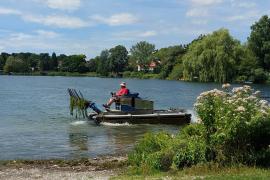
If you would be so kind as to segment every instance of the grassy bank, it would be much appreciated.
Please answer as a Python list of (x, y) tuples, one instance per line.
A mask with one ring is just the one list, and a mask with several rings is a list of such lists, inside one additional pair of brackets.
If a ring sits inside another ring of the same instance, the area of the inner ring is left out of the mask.
[(28, 179), (36, 179), (50, 177), (57, 177), (62, 178), (71, 177), (76, 179), (85, 178), (99, 178), (121, 179), (125, 180), (132, 179), (270, 179), (270, 169), (255, 167), (249, 167), (240, 165), (231, 167), (221, 167), (217, 164), (213, 163), (205, 164), (199, 164), (188, 168), (184, 168), (180, 170), (173, 169), (167, 172), (146, 172), (143, 174), (137, 172), (137, 169), (129, 166), (126, 157), (115, 157), (109, 156), (105, 157), (92, 159), (83, 158), (85, 159), (65, 160), (54, 159), (50, 160), (18, 160), (0, 161), (0, 178), (11, 179), (15, 177), (23, 179), (26, 174)]
[(197, 165), (189, 168), (185, 168), (182, 170), (172, 170), (168, 172), (162, 172), (151, 174), (136, 174), (135, 170), (130, 170), (127, 172), (120, 174), (119, 175), (112, 178), (113, 179), (120, 179), (124, 180), (133, 179), (208, 179), (212, 180), (217, 179), (238, 179), (240, 180), (245, 179), (243, 180), (250, 179), (269, 179), (270, 177), (270, 169), (266, 169), (255, 167), (237, 166), (239, 167), (220, 167), (216, 164), (208, 165), (204, 164), (206, 165)]

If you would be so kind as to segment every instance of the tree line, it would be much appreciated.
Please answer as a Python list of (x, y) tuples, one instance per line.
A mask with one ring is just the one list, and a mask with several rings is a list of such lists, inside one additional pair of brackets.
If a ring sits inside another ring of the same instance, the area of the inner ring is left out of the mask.
[[(0, 58), (0, 69), (7, 73), (14, 72), (49, 71), (72, 72), (86, 73), (87, 72), (95, 72), (97, 75), (106, 77), (127, 76), (133, 75), (138, 76), (151, 74), (154, 78), (207, 82), (241, 82), (248, 81), (261, 83), (269, 80), (270, 62), (270, 19), (266, 14), (251, 26), (251, 32), (246, 42), (243, 44), (238, 40), (231, 36), (227, 29), (220, 29), (208, 35), (201, 35), (188, 44), (182, 45), (178, 45), (157, 49), (154, 44), (144, 41), (139, 42), (132, 46), (129, 51), (124, 45), (118, 45), (110, 49), (103, 50), (99, 55), (94, 58), (87, 60), (85, 55), (72, 55), (68, 56), (63, 54), (57, 55), (53, 52), (51, 56), (47, 53), (36, 54), (32, 53), (1, 53)], [(149, 68), (151, 63), (155, 65), (152, 69)], [(141, 69), (138, 73), (138, 65)]]

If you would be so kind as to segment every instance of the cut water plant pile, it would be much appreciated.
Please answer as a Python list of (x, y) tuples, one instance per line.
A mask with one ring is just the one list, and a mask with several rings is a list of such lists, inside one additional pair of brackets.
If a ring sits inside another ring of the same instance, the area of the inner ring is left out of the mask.
[(79, 90), (79, 94), (75, 89), (68, 89), (68, 92), (70, 96), (70, 114), (73, 115), (75, 110), (75, 117), (81, 117), (86, 118), (87, 116), (87, 109), (89, 105), (89, 101), (85, 100), (81, 92)]
[(225, 85), (223, 91), (217, 89), (202, 93), (197, 99), (195, 106), (199, 118), (198, 123), (189, 125), (185, 127), (175, 136), (163, 132), (156, 134), (146, 134), (142, 140), (136, 145), (134, 151), (130, 153), (128, 160), (134, 172), (145, 174), (152, 172), (165, 171), (185, 168), (200, 164), (215, 163), (221, 166), (229, 166), (242, 164), (248, 166), (259, 166), (270, 167), (270, 107), (268, 102), (259, 98), (259, 91), (255, 92), (251, 87), (247, 86), (232, 89), (232, 91), (229, 91), (229, 86)]

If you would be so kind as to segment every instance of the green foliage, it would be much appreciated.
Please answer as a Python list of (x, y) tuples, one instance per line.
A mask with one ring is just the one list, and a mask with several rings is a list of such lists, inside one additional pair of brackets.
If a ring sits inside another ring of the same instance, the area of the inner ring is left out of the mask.
[(72, 56), (68, 56), (62, 59), (62, 64), (60, 68), (61, 71), (70, 72), (76, 72), (83, 73), (88, 71), (87, 67), (86, 66), (86, 59), (85, 61), (86, 56), (84, 55), (70, 55)]
[(4, 66), (6, 62), (5, 58), (1, 55), (0, 56), (0, 70), (3, 70)]
[(254, 74), (254, 82), (258, 83), (262, 83), (266, 81), (267, 80), (267, 76), (263, 69), (261, 68), (257, 68), (259, 69), (255, 69)]
[(50, 57), (48, 53), (41, 53), (40, 56), (39, 67), (40, 71), (48, 71), (50, 68)]
[(248, 39), (248, 44), (250, 48), (255, 54), (258, 60), (260, 67), (265, 69), (270, 70), (270, 18), (266, 15), (265, 15), (261, 17), (258, 22), (251, 26), (251, 33), (249, 38)]
[(203, 163), (216, 163), (220, 166), (239, 164), (251, 165), (270, 166), (270, 106), (268, 102), (259, 98), (259, 92), (255, 92), (249, 86), (239, 87), (229, 91), (229, 84), (224, 85), (225, 90), (221, 91), (217, 89), (202, 93), (197, 99), (195, 106), (199, 119), (197, 124), (192, 124), (185, 127), (181, 130), (179, 134), (175, 136), (171, 136), (165, 133), (153, 134), (147, 134), (135, 147), (134, 151), (129, 154), (129, 163), (141, 173), (149, 173), (163, 170), (165, 171), (174, 168), (180, 169)]
[(6, 73), (15, 72), (28, 72), (29, 70), (28, 66), (25, 62), (18, 58), (12, 57), (14, 56), (9, 56), (6, 61), (4, 68), (4, 72)]
[(138, 72), (125, 71), (124, 73), (123, 71), (123, 78), (131, 78), (146, 79), (157, 79), (159, 78), (159, 74), (150, 73)]
[(90, 72), (97, 72), (99, 60), (100, 59), (98, 55), (97, 57), (90, 59), (86, 64), (86, 66)]
[(163, 150), (170, 147), (172, 138), (170, 135), (164, 132), (160, 132), (162, 133), (155, 134), (149, 133), (144, 136), (143, 140), (139, 142), (139, 143), (135, 148), (133, 153), (129, 154), (129, 163), (136, 166), (141, 167), (146, 167), (149, 169), (154, 170), (158, 170), (167, 169), (171, 166), (172, 157), (171, 152)]
[(108, 76), (108, 74), (109, 68), (108, 68), (110, 61), (110, 52), (107, 50), (103, 50), (100, 55), (98, 61), (97, 65), (97, 69), (96, 72), (102, 76)]
[(176, 149), (174, 155), (173, 161), (174, 165), (178, 168), (189, 167), (196, 164), (206, 162), (206, 145), (205, 141), (201, 138), (196, 137), (198, 136), (189, 137), (189, 138), (184, 140), (177, 146), (180, 147)]
[(74, 115), (74, 110), (75, 112), (76, 119), (78, 117), (83, 117), (83, 118), (87, 117), (87, 109), (89, 102), (85, 100), (80, 98), (76, 98), (72, 96), (70, 96), (70, 114), (73, 115)]
[(49, 65), (50, 65), (50, 70), (57, 70), (58, 64), (57, 57), (55, 53), (53, 51), (51, 58)]
[(259, 163), (269, 161), (269, 159), (262, 159), (257, 155), (269, 152), (270, 136), (270, 108), (267, 102), (258, 98), (257, 92), (253, 94), (253, 90), (248, 86), (243, 86), (245, 87), (236, 88), (231, 92), (214, 90), (203, 93), (199, 96), (195, 107), (200, 118), (206, 130), (205, 138), (208, 148), (208, 160), (212, 160), (222, 163), (233, 163), (254, 164), (263, 165)]
[(128, 63), (128, 52), (124, 46), (120, 45), (119, 45), (115, 47), (110, 49), (109, 52), (110, 52), (109, 63), (109, 68), (110, 72), (114, 73), (118, 76), (120, 72), (123, 72)]
[(180, 80), (183, 76), (183, 65), (181, 64), (176, 64), (173, 68), (172, 72), (169, 74), (168, 79), (173, 80)]
[[(173, 75), (171, 76), (175, 77), (177, 76), (179, 80), (182, 76), (182, 72), (179, 71), (179, 67), (181, 63), (182, 65), (182, 56), (186, 53), (186, 49), (184, 46), (180, 45), (178, 46), (171, 46), (166, 48), (162, 48), (154, 53), (154, 58), (160, 61), (160, 63), (161, 67), (157, 70), (159, 70), (158, 73), (160, 73), (159, 78), (164, 79), (165, 79), (171, 74), (173, 69), (174, 69)], [(174, 68), (176, 64), (178, 65), (175, 70)], [(170, 77), (169, 77), (169, 79), (174, 79)]]
[(187, 52), (183, 58), (183, 79), (193, 81), (197, 77), (199, 81), (206, 82), (212, 81), (217, 82), (223, 82), (232, 81), (236, 74), (237, 62), (245, 58), (243, 53), (237, 53), (241, 47), (240, 42), (232, 38), (229, 33), (227, 29), (221, 29), (216, 31), (211, 34), (206, 36), (200, 40), (196, 41), (190, 45)]
[(131, 56), (130, 57), (131, 60), (135, 62), (134, 63), (136, 66), (137, 64), (141, 66), (146, 72), (148, 71), (148, 67), (151, 62), (153, 59), (152, 54), (154, 53), (155, 49), (155, 45), (153, 44), (151, 44), (145, 41), (140, 41), (142, 42), (139, 42), (130, 49)]
[(237, 72), (236, 82), (239, 82), (250, 81), (254, 82), (255, 70), (256, 69), (258, 68), (258, 63), (253, 52), (245, 45), (241, 46), (239, 46), (236, 50), (236, 54), (238, 54), (237, 57), (240, 58), (235, 61), (239, 63), (237, 64), (236, 64), (238, 69)]

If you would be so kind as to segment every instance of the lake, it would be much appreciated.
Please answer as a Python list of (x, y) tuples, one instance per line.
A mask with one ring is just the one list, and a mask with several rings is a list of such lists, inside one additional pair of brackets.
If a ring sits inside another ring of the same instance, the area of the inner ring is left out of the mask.
[[(76, 119), (69, 115), (69, 97), (67, 92), (67, 88), (74, 88), (80, 90), (87, 99), (95, 101), (100, 106), (107, 101), (110, 96), (110, 92), (118, 90), (120, 81), (126, 81), (131, 92), (139, 92), (141, 97), (154, 100), (156, 109), (174, 107), (184, 108), (193, 113), (193, 105), (197, 97), (201, 92), (215, 88), (221, 88), (221, 84), (209, 83), (193, 83), (177, 81), (157, 80), (121, 79), (103, 78), (79, 77), (15, 76), (0, 76), (0, 160), (23, 159), (70, 159), (86, 157), (93, 157), (114, 154), (119, 154), (128, 152), (141, 137), (147, 132), (155, 132), (164, 130), (173, 133), (177, 133), (181, 127), (164, 125), (134, 125), (126, 124), (122, 125), (108, 124), (103, 124), (98, 126), (91, 122), (84, 119)], [(265, 96), (270, 96), (270, 85), (252, 85), (257, 90), (261, 90)]]

